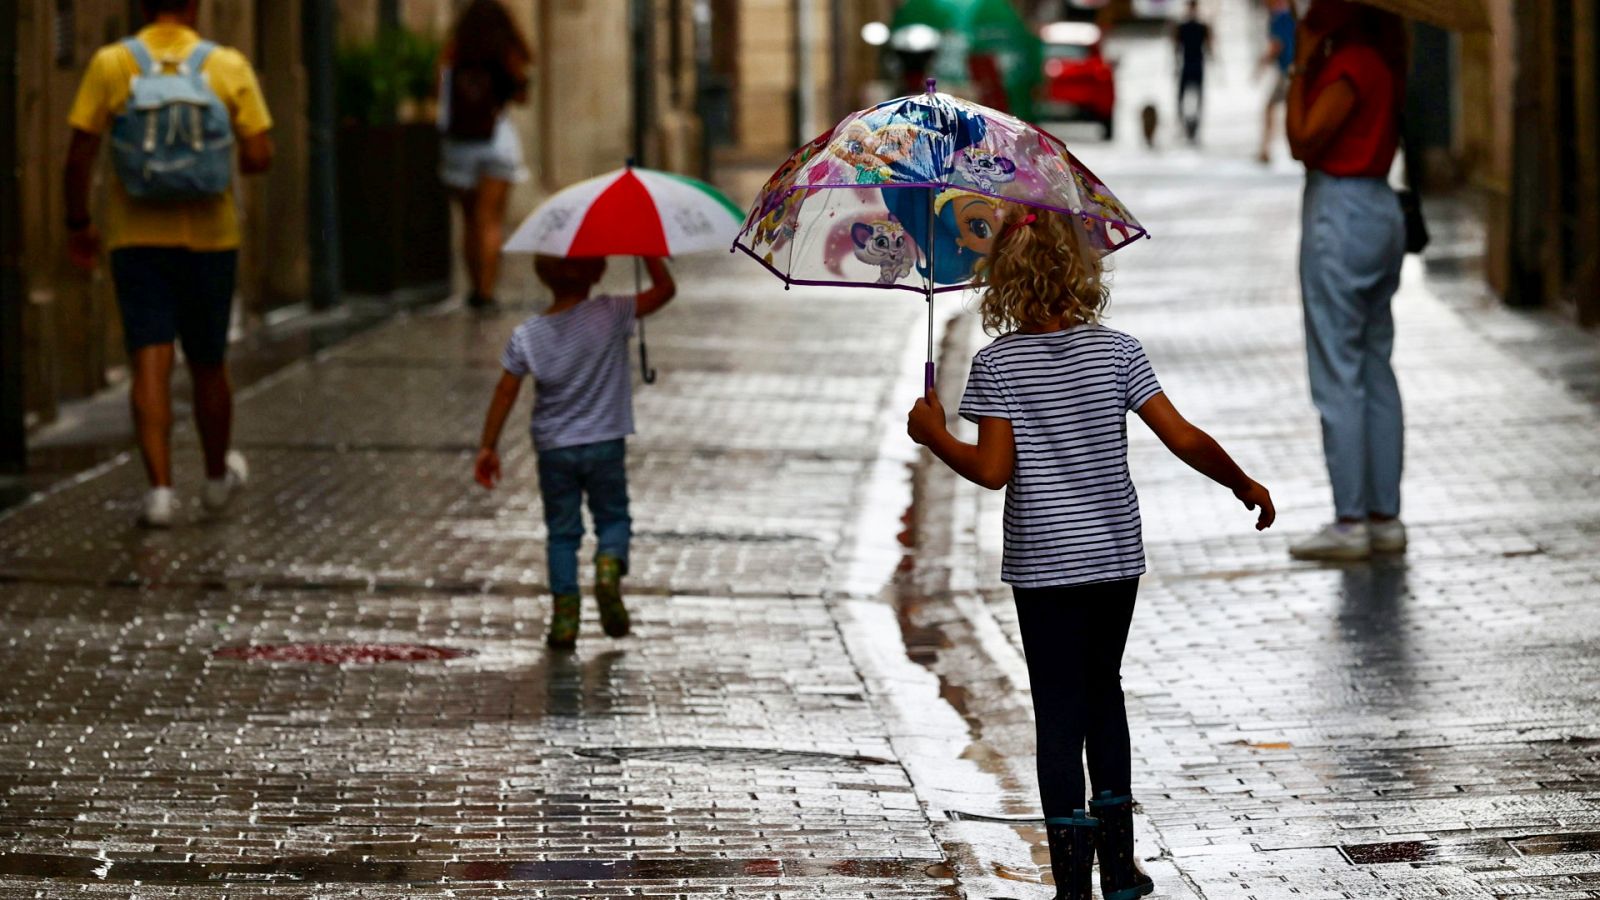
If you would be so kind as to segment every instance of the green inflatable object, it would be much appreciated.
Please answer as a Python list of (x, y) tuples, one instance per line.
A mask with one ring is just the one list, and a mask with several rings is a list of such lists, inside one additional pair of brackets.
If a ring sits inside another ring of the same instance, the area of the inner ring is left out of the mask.
[(910, 25), (925, 25), (940, 31), (944, 38), (933, 64), (934, 74), (948, 90), (958, 94), (971, 87), (970, 56), (991, 56), (1000, 74), (1010, 113), (1024, 120), (1033, 119), (1035, 93), (1042, 76), (1043, 53), (1042, 42), (1008, 0), (908, 0), (896, 13), (891, 26), (893, 32)]

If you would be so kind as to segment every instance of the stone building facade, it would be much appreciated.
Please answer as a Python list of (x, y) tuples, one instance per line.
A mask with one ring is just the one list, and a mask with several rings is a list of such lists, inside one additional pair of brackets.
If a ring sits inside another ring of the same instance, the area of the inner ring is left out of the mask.
[(1457, 147), (1468, 178), (1488, 195), (1487, 277), (1492, 288), (1511, 303), (1549, 306), (1567, 311), (1584, 326), (1600, 325), (1600, 11), (1591, 0), (1543, 0), (1537, 3), (1487, 0), (1491, 31), (1458, 38), (1460, 110)]

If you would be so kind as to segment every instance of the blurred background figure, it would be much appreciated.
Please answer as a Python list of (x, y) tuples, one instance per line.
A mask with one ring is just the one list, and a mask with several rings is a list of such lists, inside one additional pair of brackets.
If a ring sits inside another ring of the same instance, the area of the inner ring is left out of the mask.
[(504, 112), (508, 104), (527, 102), (527, 68), (532, 62), (531, 47), (500, 0), (472, 0), (456, 21), (442, 58), (440, 129), (444, 136), (440, 177), (453, 192), (463, 214), (462, 249), (470, 283), (467, 305), (478, 310), (494, 306), (508, 196), (512, 185), (527, 178), (520, 139)]
[[(1211, 53), (1212, 39), (1210, 27), (1200, 19), (1198, 0), (1188, 0), (1186, 17), (1174, 30), (1175, 47), (1179, 63), (1178, 112), (1184, 127), (1186, 139), (1192, 144), (1198, 142), (1198, 131), (1203, 109), (1204, 78), (1207, 59)], [(1192, 109), (1189, 103), (1192, 94)]]
[(1264, 110), (1264, 120), (1259, 159), (1262, 164), (1270, 164), (1272, 143), (1276, 136), (1276, 111), (1287, 99), (1290, 69), (1294, 59), (1296, 21), (1288, 0), (1270, 0), (1267, 4), (1267, 30), (1268, 46), (1259, 63), (1258, 73), (1271, 70), (1273, 79)]
[(145, 527), (170, 528), (175, 516), (172, 456), (173, 405), (170, 384), (180, 344), (192, 384), (194, 417), (203, 452), (206, 481), (200, 496), (207, 511), (220, 514), (248, 477), (244, 457), (232, 449), (233, 393), (226, 362), (241, 233), (234, 197), (232, 145), (242, 174), (263, 174), (272, 164), (271, 118), (251, 62), (237, 51), (204, 40), (196, 30), (197, 0), (141, 0), (149, 24), (131, 38), (100, 48), (87, 67), (68, 119), (72, 131), (64, 179), (69, 253), (73, 265), (90, 272), (100, 263), (102, 241), (92, 213), (93, 176), (100, 148), (109, 136), (115, 177), (108, 179), (104, 237), (131, 371), (129, 393), (134, 431), (149, 483), (138, 519)]

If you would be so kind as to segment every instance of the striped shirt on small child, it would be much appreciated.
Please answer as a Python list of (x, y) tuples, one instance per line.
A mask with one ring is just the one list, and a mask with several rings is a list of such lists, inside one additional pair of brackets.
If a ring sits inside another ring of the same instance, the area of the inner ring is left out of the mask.
[(632, 402), (632, 374), (627, 347), (636, 322), (636, 297), (597, 295), (555, 315), (534, 315), (516, 328), (500, 359), (504, 369), (515, 376), (532, 376), (536, 386), (531, 425), (532, 440), (538, 452), (623, 438), (634, 433)]
[(1145, 572), (1139, 505), (1127, 464), (1126, 416), (1162, 390), (1140, 343), (1130, 335), (1098, 325), (1082, 325), (1054, 333), (1003, 335), (975, 355), (959, 414), (975, 423), (981, 417), (1004, 418), (1012, 423), (1016, 461), (1005, 499), (1002, 580), (1020, 588), (1067, 586), (1135, 577)]

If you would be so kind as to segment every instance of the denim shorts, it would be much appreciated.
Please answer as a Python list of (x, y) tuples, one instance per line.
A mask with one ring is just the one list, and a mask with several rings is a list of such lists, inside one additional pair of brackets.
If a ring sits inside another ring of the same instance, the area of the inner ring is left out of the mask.
[(525, 181), (529, 175), (523, 164), (523, 154), (519, 136), (507, 117), (503, 116), (498, 120), (492, 139), (482, 141), (468, 141), (442, 136), (440, 178), (447, 187), (457, 190), (473, 190), (483, 179), (493, 179), (515, 183)]
[(180, 342), (187, 360), (205, 365), (221, 364), (225, 359), (236, 280), (238, 250), (196, 251), (182, 247), (120, 247), (110, 253), (111, 269), (123, 325), (125, 345), (130, 354), (143, 347)]

